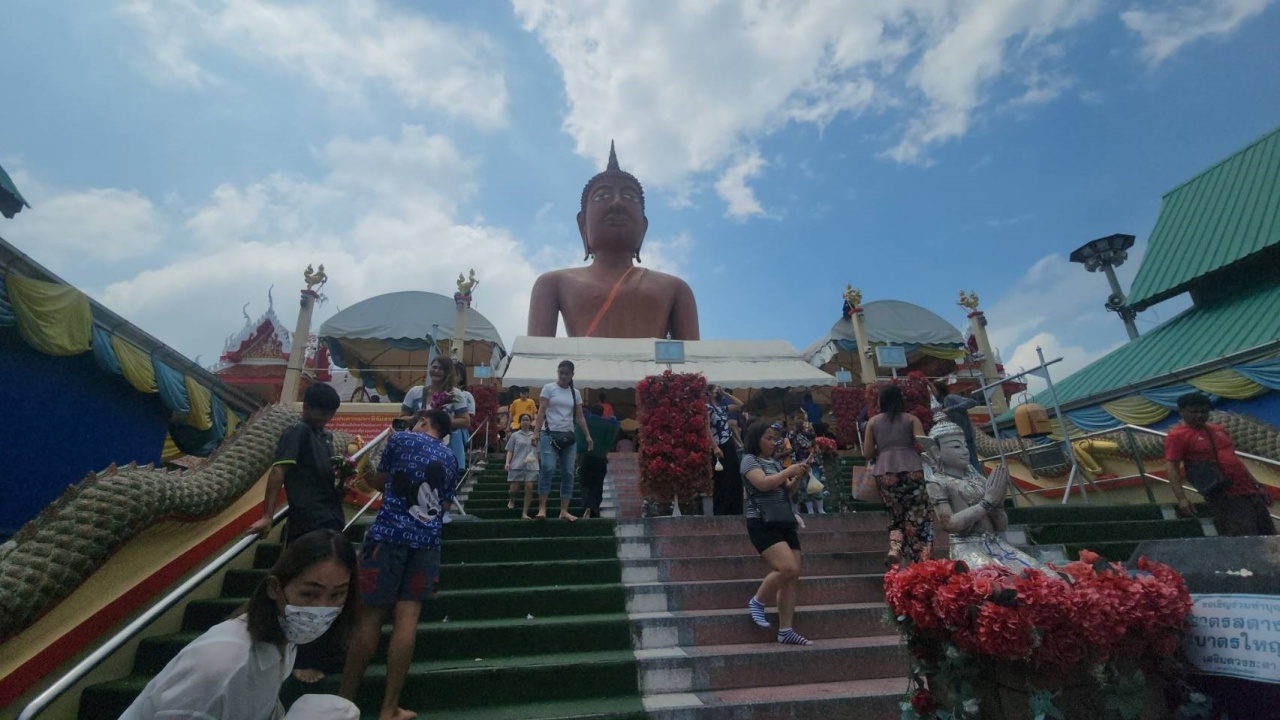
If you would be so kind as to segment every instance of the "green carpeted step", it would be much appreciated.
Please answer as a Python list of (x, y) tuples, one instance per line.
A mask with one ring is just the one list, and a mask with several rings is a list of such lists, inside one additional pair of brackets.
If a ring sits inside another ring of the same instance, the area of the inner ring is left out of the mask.
[(1091, 523), (1121, 521), (1158, 521), (1164, 519), (1159, 505), (1145, 504), (1141, 505), (1050, 505), (1011, 508), (1006, 510), (1010, 524)]
[(1198, 519), (1189, 518), (1173, 520), (1119, 521), (1072, 524), (1031, 525), (1027, 528), (1029, 537), (1037, 544), (1068, 544), (1136, 541), (1147, 539), (1160, 539), (1204, 536)]
[(133, 673), (137, 675), (154, 675), (159, 673), (170, 660), (177, 655), (180, 650), (203, 633), (194, 631), (184, 631), (184, 632), (155, 636), (144, 638), (139, 644), (134, 660)]
[(539, 561), (616, 558), (616, 542), (613, 537), (503, 538), (494, 540), (484, 539), (468, 540), (452, 539), (446, 542), (441, 557), (450, 564), (489, 562), (534, 562)]
[(486, 588), (615, 583), (621, 583), (621, 563), (616, 559), (582, 560), (529, 563), (482, 563), (455, 565), (447, 562), (441, 569), (441, 589), (457, 590)]
[(626, 591), (623, 586), (613, 583), (597, 584), (545, 586), (533, 586), (517, 588), (490, 588), (466, 590), (442, 590), (433, 601), (423, 604), (422, 619), (433, 621), (448, 617), (455, 621), (520, 618), (532, 614), (536, 618), (582, 614), (616, 613), (625, 608)]
[(151, 675), (132, 675), (119, 680), (93, 685), (85, 688), (80, 697), (78, 720), (118, 720), (123, 713), (144, 688), (151, 679)]
[(184, 609), (182, 628), (183, 632), (192, 632), (201, 633), (213, 626), (233, 616), (249, 599), (245, 597), (222, 597), (190, 601)]
[[(468, 513), (481, 520), (505, 520), (520, 519), (520, 508), (508, 510), (505, 506), (497, 509), (482, 508), (473, 510), (470, 506), (465, 507)], [(548, 522), (564, 522), (557, 519), (559, 511), (559, 501), (553, 496), (551, 501), (548, 505)], [(583, 508), (580, 499), (576, 499), (570, 503), (570, 513), (576, 516), (580, 516)], [(531, 515), (537, 512), (536, 502), (531, 508)]]
[(284, 548), (283, 543), (276, 543), (260, 542), (255, 546), (253, 568), (270, 569), (279, 558)]
[[(472, 660), (477, 657), (526, 656), (566, 652), (625, 651), (631, 648), (630, 623), (624, 613), (551, 617), (535, 617), (531, 620), (524, 615), (509, 619), (420, 623), (414, 657), (416, 661)], [(388, 623), (383, 629), (383, 639), (376, 657), (384, 657), (391, 627)]]
[[(459, 660), (412, 663), (401, 698), (402, 707), (424, 710), (428, 717), (433, 710), (453, 710), (511, 704), (513, 699), (525, 703), (580, 700), (638, 695), (637, 669), (633, 652), (629, 649), (621, 650), (487, 658), (480, 656)], [(379, 707), (385, 684), (385, 664), (369, 667), (357, 698), (357, 704), (366, 712)], [(337, 678), (321, 682), (336, 688)], [(333, 692), (316, 687), (320, 692)]]
[(615, 522), (610, 519), (598, 519), (594, 518), (571, 523), (563, 522), (535, 522), (520, 520), (497, 520), (480, 523), (453, 523), (445, 528), (445, 553), (453, 540), (517, 538), (588, 537), (606, 536), (612, 538), (614, 534)]
[(254, 568), (252, 569), (241, 569), (229, 570), (224, 576), (220, 594), (225, 597), (249, 597), (268, 573), (270, 568)]

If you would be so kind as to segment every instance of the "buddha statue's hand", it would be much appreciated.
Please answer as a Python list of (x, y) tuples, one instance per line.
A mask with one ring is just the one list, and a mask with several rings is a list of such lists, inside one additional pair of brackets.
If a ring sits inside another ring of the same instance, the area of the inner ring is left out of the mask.
[(1001, 463), (992, 473), (988, 479), (987, 489), (984, 495), (984, 500), (993, 505), (999, 506), (1003, 502), (1006, 495), (1010, 474), (1007, 465)]

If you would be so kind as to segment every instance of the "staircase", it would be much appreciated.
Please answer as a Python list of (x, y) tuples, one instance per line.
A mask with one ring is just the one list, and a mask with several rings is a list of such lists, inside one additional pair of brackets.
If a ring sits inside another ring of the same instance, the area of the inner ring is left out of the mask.
[(1058, 504), (1007, 508), (1011, 535), (1021, 529), (1032, 547), (1059, 546), (1066, 560), (1076, 560), (1080, 550), (1090, 550), (1112, 561), (1126, 562), (1140, 543), (1148, 539), (1185, 538), (1217, 535), (1203, 505), (1198, 509), (1198, 518), (1179, 518), (1170, 505), (1093, 505), (1074, 502), (1066, 505)]
[[(636, 659), (633, 653), (612, 520), (532, 521), (494, 519), (455, 522), (446, 527), (439, 598), (425, 605), (414, 660), (402, 697), (403, 706), (421, 710), (419, 717), (442, 720), (507, 720), (545, 718), (637, 719), (645, 717), (638, 692)], [(135, 657), (131, 676), (85, 689), (81, 698), (80, 720), (115, 720), (147, 683), (186, 643), (239, 608), (279, 555), (280, 545), (259, 544), (253, 569), (227, 573), (220, 598), (188, 604), (181, 633), (144, 640)], [(500, 462), (489, 461), (492, 468), (478, 473), (467, 510), (505, 514), (506, 485)], [(356, 700), (368, 718), (376, 717), (385, 681), (384, 650), (379, 651)], [(501, 494), (501, 508), (492, 511), (470, 505), (492, 494)], [(326, 678), (314, 687), (316, 692), (337, 692), (337, 678)], [(352, 541), (359, 541), (368, 522), (352, 527)]]
[(767, 630), (753, 625), (745, 607), (768, 569), (747, 538), (742, 517), (689, 517), (618, 521), (618, 544), (645, 709), (657, 720), (815, 717), (897, 718), (907, 670), (907, 656), (886, 614), (882, 589), (886, 515), (869, 513), (804, 516), (808, 527), (801, 532), (804, 560), (794, 627), (816, 643), (809, 648), (776, 644), (776, 614), (770, 612), (774, 627)]

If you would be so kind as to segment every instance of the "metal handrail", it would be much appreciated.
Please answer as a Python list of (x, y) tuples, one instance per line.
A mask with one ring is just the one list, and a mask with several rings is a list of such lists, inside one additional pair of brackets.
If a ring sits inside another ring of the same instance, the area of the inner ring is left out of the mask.
[[(1148, 481), (1154, 481), (1171, 484), (1167, 478), (1147, 472), (1142, 458), (1135, 449), (1134, 459), (1139, 469), (1138, 474), (1114, 478), (1093, 480), (1095, 484), (1112, 483), (1141, 478), (1150, 503), (1155, 504), (1155, 499)], [(1124, 424), (1113, 428), (1095, 431), (1069, 438), (1070, 442), (1089, 439), (1118, 432), (1123, 432), (1128, 435), (1132, 444), (1132, 433), (1139, 432), (1166, 438), (1169, 433), (1131, 424)], [(1236, 450), (1237, 456), (1265, 464), (1280, 469), (1280, 461)], [(1022, 494), (1035, 494), (1059, 490), (1063, 488), (1039, 488), (1032, 490), (1024, 490)], [(1201, 493), (1188, 483), (1183, 483), (1183, 489), (1201, 495)], [(981, 463), (999, 459), (998, 455), (979, 459)], [(1280, 519), (1280, 515), (1269, 513), (1273, 518)]]
[[(182, 601), (185, 597), (258, 541), (257, 537), (250, 536), (243, 538), (213, 561), (205, 566), (115, 634), (24, 707), (16, 720), (30, 720), (45, 710), (47, 706), (84, 678), (104, 661), (166, 612)], [(390, 432), (389, 427), (354, 454), (353, 460), (358, 460)], [(287, 515), (288, 508), (286, 504), (276, 510), (272, 517), (272, 527)]]

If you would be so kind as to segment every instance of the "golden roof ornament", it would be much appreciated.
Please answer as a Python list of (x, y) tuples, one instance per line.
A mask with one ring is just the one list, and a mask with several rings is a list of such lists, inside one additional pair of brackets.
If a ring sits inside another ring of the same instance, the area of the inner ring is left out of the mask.
[(304, 272), (304, 279), (307, 286), (307, 290), (311, 291), (315, 288), (322, 287), (327, 281), (327, 276), (325, 272), (324, 265), (320, 264), (318, 271), (313, 269), (312, 265), (309, 263)]
[(959, 294), (959, 298), (958, 305), (967, 309), (972, 313), (979, 311), (979, 299), (975, 291), (970, 291), (967, 295), (965, 291), (961, 290)]
[(851, 284), (847, 284), (845, 292), (843, 294), (844, 301), (849, 305), (851, 309), (855, 309), (861, 306), (862, 300), (862, 293), (857, 289), (852, 288)]
[(469, 278), (460, 273), (457, 280), (457, 288), (458, 294), (465, 297), (469, 297), (474, 289), (478, 284), (478, 280), (474, 269), (470, 269)]

